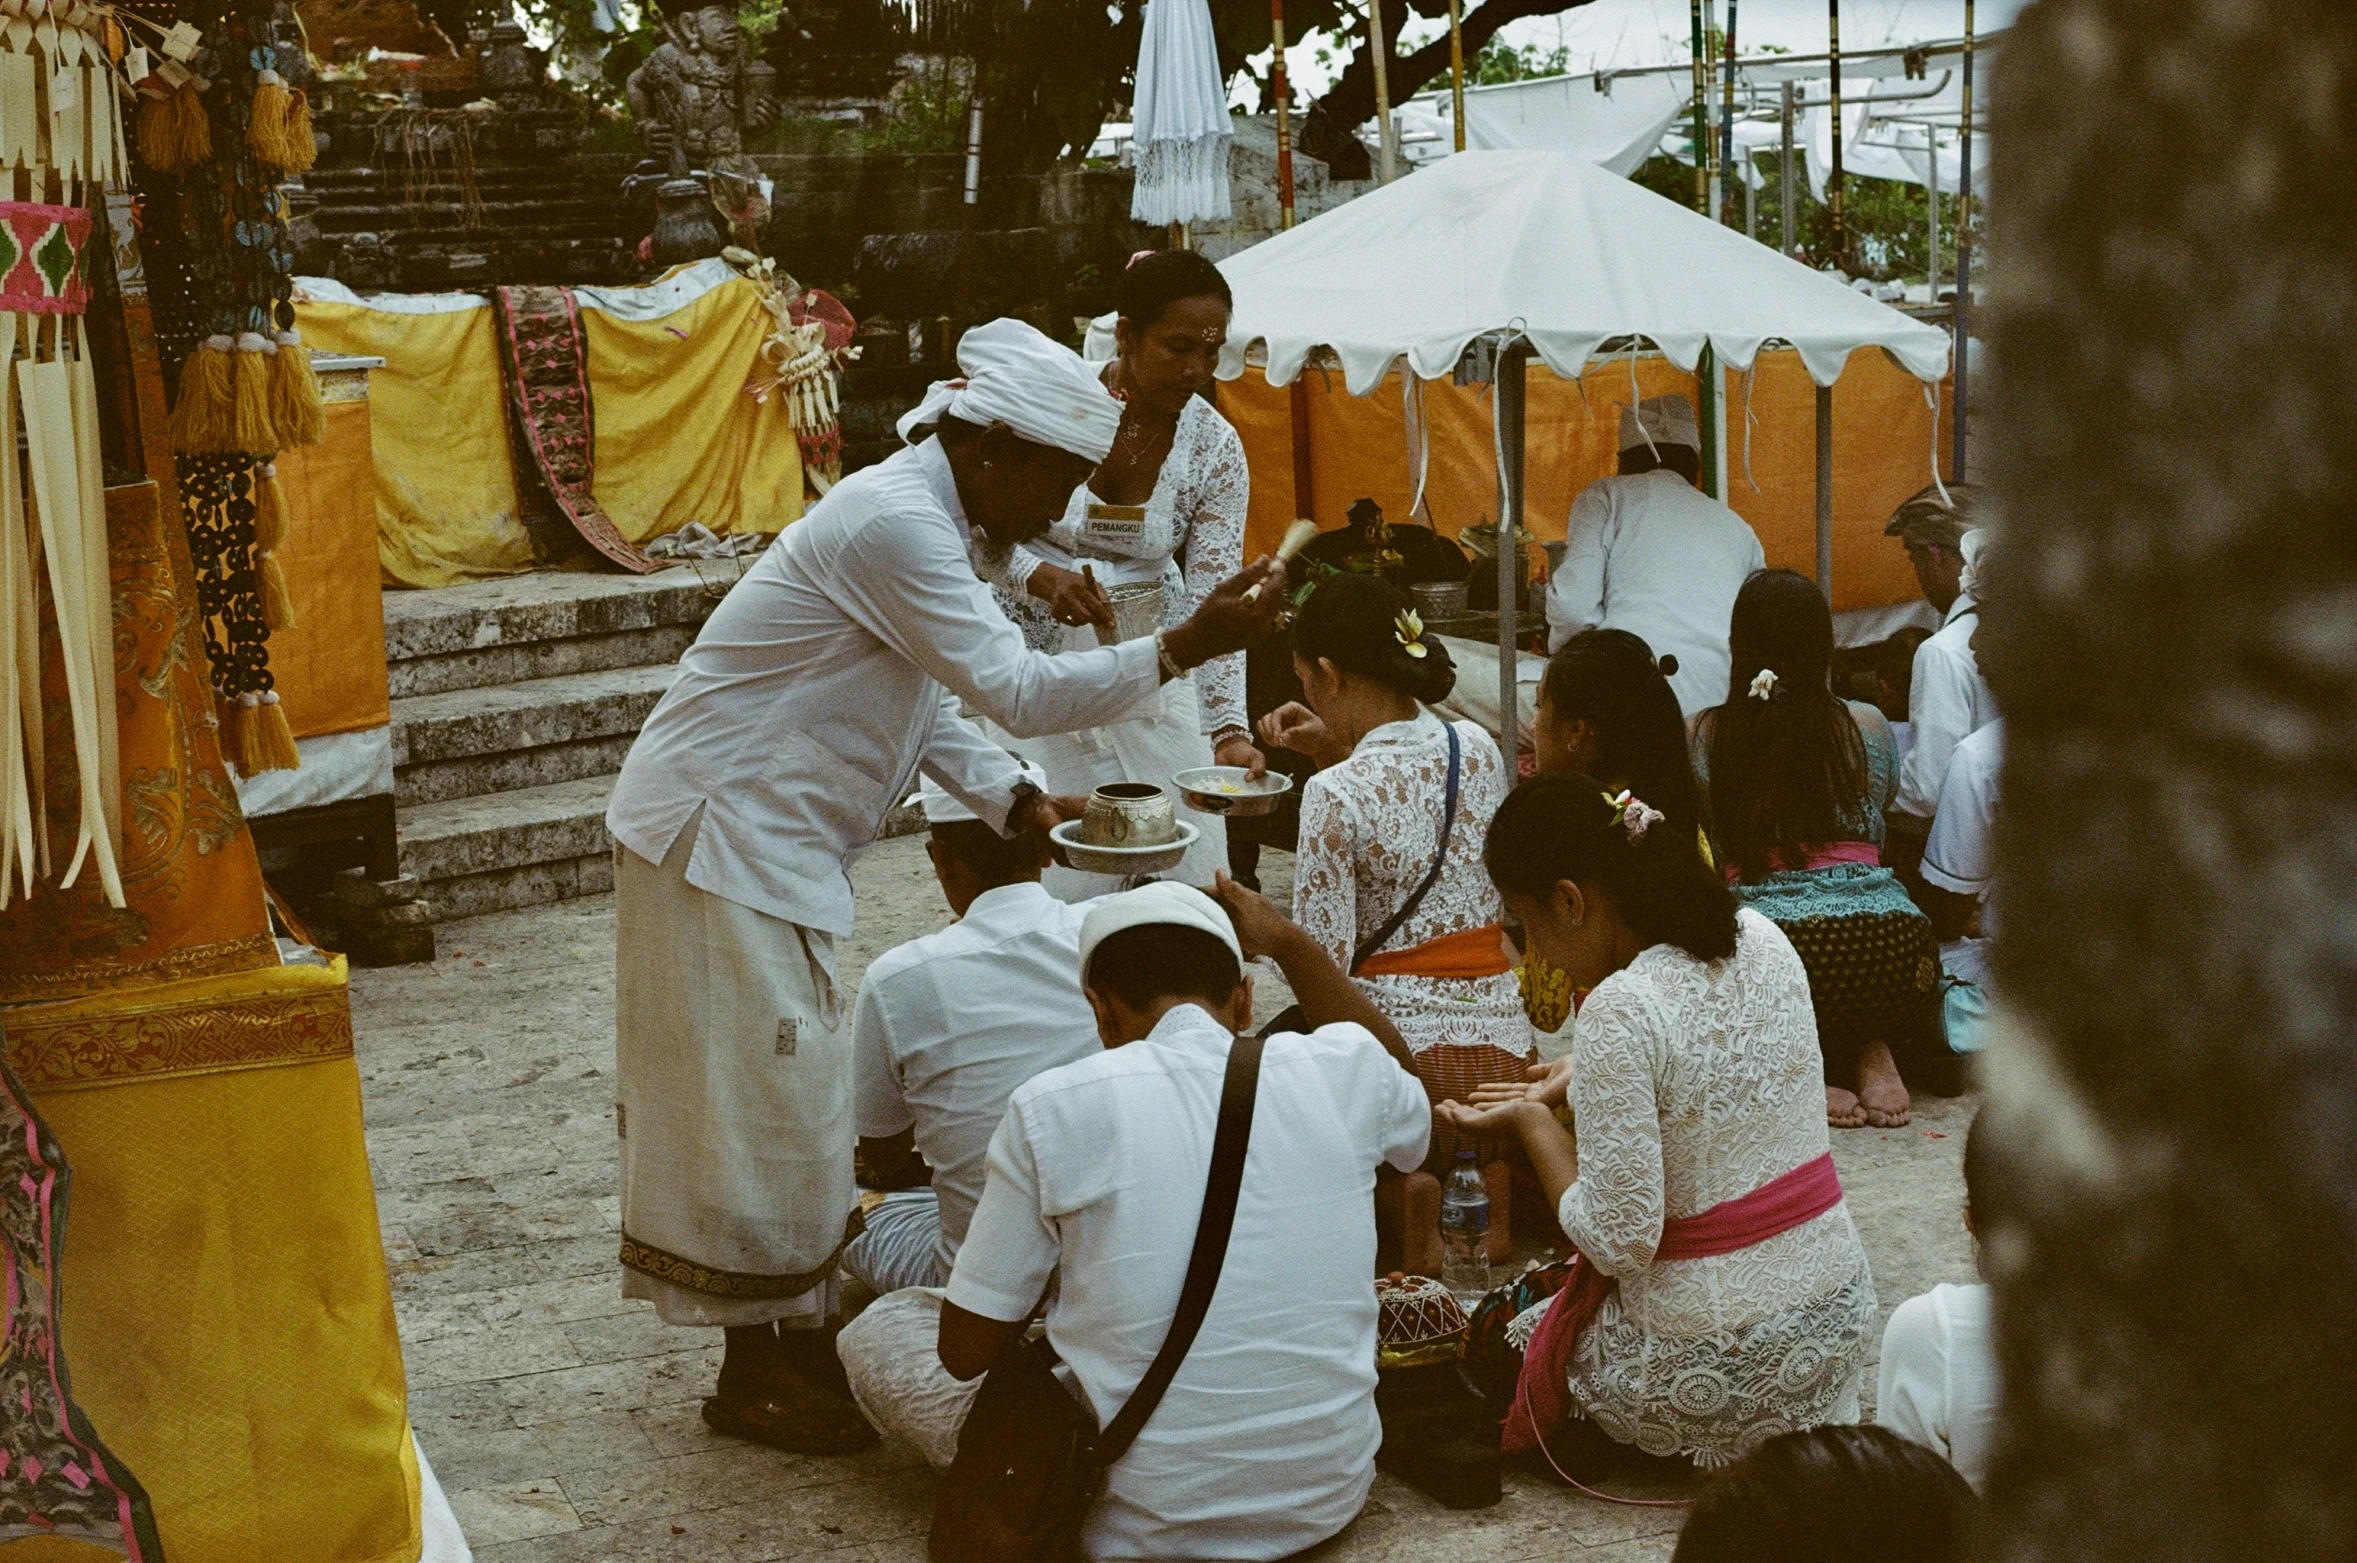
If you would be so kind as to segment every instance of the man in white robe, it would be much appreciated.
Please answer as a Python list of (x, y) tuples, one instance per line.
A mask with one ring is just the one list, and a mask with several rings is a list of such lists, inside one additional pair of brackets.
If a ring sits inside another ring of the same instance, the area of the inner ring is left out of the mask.
[(1674, 656), (1676, 665), (1662, 668), (1688, 717), (1725, 701), (1729, 676), (1729, 628), (1734, 597), (1751, 574), (1765, 567), (1764, 549), (1752, 529), (1727, 505), (1699, 491), (1700, 437), (1692, 405), (1683, 394), (1669, 394), (1621, 411), (1619, 474), (1592, 482), (1575, 500), (1566, 528), (1567, 550), (1546, 591), (1551, 652), (1585, 629), (1621, 629), (1642, 638), (1657, 659)]
[(1215, 592), (1189, 623), (1115, 647), (1054, 657), (1029, 650), (974, 572), (969, 546), (997, 552), (1044, 530), (1113, 445), (1121, 409), (1077, 356), (1020, 322), (1000, 320), (966, 333), (958, 352), (967, 379), (938, 385), (900, 427), (919, 443), (843, 481), (764, 553), (712, 614), (624, 763), (606, 818), (617, 843), (617, 1094), (624, 1295), (652, 1300), (665, 1323), (726, 1328), (728, 1350), (705, 1420), (723, 1431), (805, 1453), (846, 1453), (874, 1440), (841, 1388), (830, 1338), (838, 1260), (861, 1224), (853, 1176), (852, 1067), (834, 946), (854, 925), (849, 867), (922, 772), (998, 830), (1044, 832), (1080, 808), (1025, 783), (1017, 762), (957, 713), (961, 699), (1021, 737), (1122, 720), (1156, 699), (1161, 681), (1258, 638), (1282, 599), (1280, 579), (1254, 603), (1243, 594), (1275, 568), (1256, 566)]

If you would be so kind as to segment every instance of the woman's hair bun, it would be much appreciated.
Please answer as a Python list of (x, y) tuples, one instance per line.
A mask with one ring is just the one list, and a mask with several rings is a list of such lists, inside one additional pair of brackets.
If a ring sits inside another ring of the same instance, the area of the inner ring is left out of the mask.
[(1674, 654), (1664, 653), (1656, 661), (1657, 670), (1666, 678), (1676, 676), (1680, 665)]
[[(1318, 583), (1295, 614), (1292, 633), (1294, 651), (1306, 660), (1331, 662), (1340, 671), (1374, 679), (1429, 705), (1444, 700), (1455, 687), (1456, 669), (1446, 647), (1429, 631), (1422, 631), (1405, 594), (1395, 585), (1376, 577), (1339, 572)], [(1420, 627), (1411, 639), (1408, 625)]]

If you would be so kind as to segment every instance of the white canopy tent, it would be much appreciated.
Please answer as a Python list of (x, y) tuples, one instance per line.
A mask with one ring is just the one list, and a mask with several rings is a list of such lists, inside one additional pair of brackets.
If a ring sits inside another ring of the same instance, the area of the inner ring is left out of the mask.
[[(1494, 381), (1502, 537), (1522, 527), (1524, 369), (1530, 355), (1572, 380), (1601, 355), (1650, 344), (1683, 371), (1699, 372), (1706, 349), (1726, 368), (1747, 371), (1765, 345), (1790, 344), (1817, 386), (1819, 584), (1829, 586), (1831, 542), (1831, 386), (1854, 350), (1876, 346), (1930, 387), (1949, 369), (1950, 337), (1571, 153), (1472, 150), (1435, 163), (1221, 262), (1236, 301), (1219, 377), (1234, 380), (1256, 359), (1273, 385), (1289, 384), (1316, 351), (1333, 354), (1353, 395), (1371, 394), (1396, 364), (1427, 380), (1460, 373)], [(1518, 549), (1500, 547), (1500, 688), (1514, 688)], [(1514, 753), (1514, 704), (1503, 700), (1505, 753)]]

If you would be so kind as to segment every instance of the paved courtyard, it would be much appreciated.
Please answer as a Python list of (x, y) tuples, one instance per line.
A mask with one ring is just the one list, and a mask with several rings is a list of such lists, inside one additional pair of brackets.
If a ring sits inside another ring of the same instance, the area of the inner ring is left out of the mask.
[[(718, 1333), (663, 1329), (648, 1306), (620, 1298), (615, 1259), (619, 1225), (612, 1095), (612, 898), (606, 895), (445, 924), (433, 965), (354, 973), (353, 999), (368, 1137), (419, 1437), (479, 1558), (488, 1563), (768, 1563), (913, 1563), (923, 1557), (932, 1478), (915, 1456), (888, 1443), (855, 1458), (821, 1461), (717, 1437), (698, 1418), (719, 1361)], [(1316, 1555), (1340, 1563), (1474, 1563), (1539, 1557), (1597, 1563), (1667, 1559), (1678, 1511), (1615, 1506), (1509, 1476), (1506, 1500), (1489, 1510), (1454, 1515), (1384, 1476), (1360, 1520)], [(1884, 1311), (1937, 1281), (1970, 1279), (1970, 1249), (1958, 1219), (1958, 1164), (1970, 1103), (1924, 1101), (1909, 1129), (1837, 1133), (1834, 1150), (1873, 1264)], [(842, 963), (852, 984), (876, 954), (947, 919), (918, 838), (885, 841), (856, 870), (860, 922)], [(1260, 977), (1264, 1009), (1286, 1002), (1272, 969)], [(1269, 888), (1283, 900), (1286, 858), (1271, 854)]]

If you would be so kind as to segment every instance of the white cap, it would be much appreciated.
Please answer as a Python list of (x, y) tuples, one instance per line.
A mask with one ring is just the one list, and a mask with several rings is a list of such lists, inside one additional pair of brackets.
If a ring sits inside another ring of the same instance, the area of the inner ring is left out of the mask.
[(1219, 904), (1197, 889), (1171, 882), (1157, 882), (1102, 898), (1084, 919), (1079, 940), (1079, 968), (1085, 983), (1095, 948), (1108, 936), (1135, 927), (1162, 924), (1193, 928), (1217, 937), (1243, 965), (1244, 957), (1230, 918)]
[(1645, 399), (1638, 408), (1623, 407), (1620, 412), (1619, 449), (1626, 450), (1654, 443), (1682, 445), (1698, 451), (1700, 446), (1697, 418), (1691, 401), (1682, 393), (1671, 393)]
[[(942, 824), (977, 820), (977, 816), (960, 799), (939, 786), (929, 777), (920, 778), (918, 797), (927, 824)], [(1042, 768), (1031, 762), (1019, 762), (1023, 779), (1045, 792), (1048, 777)]]

